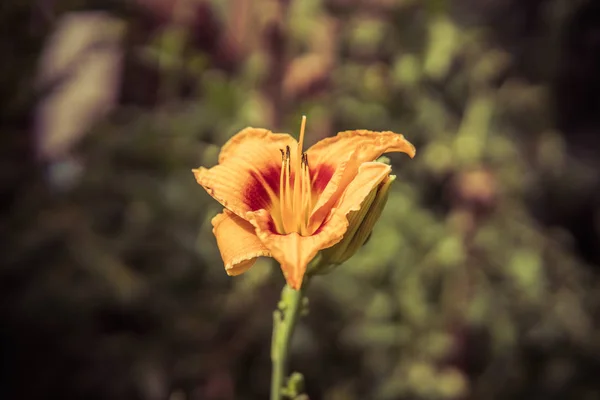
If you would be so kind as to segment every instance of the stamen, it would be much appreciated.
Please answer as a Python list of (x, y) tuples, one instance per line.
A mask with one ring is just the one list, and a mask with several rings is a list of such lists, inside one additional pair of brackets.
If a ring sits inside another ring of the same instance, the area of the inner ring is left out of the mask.
[(285, 223), (286, 216), (285, 215), (285, 211), (287, 208), (285, 201), (286, 197), (285, 188), (285, 180), (286, 182), (285, 176), (287, 168), (286, 167), (286, 160), (284, 150), (280, 149), (282, 156), (282, 162), (280, 174), (279, 200), (280, 204), (280, 221), (284, 232), (286, 230)]
[(300, 134), (297, 148), (296, 157), (297, 158), (296, 163), (294, 185), (293, 208), (293, 214), (294, 212), (296, 226), (300, 229), (303, 224), (302, 221), (302, 195), (303, 191), (301, 187), (302, 179), (302, 174), (303, 144), (306, 121), (306, 117), (303, 116), (300, 130)]
[(307, 191), (306, 183), (306, 179), (304, 179), (304, 170), (305, 172), (304, 163), (304, 159), (305, 153), (302, 153), (302, 157), (301, 168), (298, 172), (299, 177), (302, 181), (300, 187), (301, 185), (300, 192), (300, 211), (298, 219), (300, 220), (300, 234), (302, 235), (306, 234), (306, 227), (305, 229), (306, 223), (306, 208), (303, 207), (306, 202), (306, 189)]
[(291, 186), (291, 164), (290, 147), (286, 145), (286, 166), (285, 189), (285, 204), (286, 214), (284, 220), (284, 225), (287, 232), (291, 232), (293, 229), (294, 222), (293, 215), (293, 192)]
[(304, 167), (302, 172), (303, 176), (303, 193), (302, 208), (304, 211), (304, 215), (303, 226), (306, 230), (312, 207), (312, 195), (310, 177), (310, 173), (308, 163), (307, 155), (308, 154), (304, 153)]

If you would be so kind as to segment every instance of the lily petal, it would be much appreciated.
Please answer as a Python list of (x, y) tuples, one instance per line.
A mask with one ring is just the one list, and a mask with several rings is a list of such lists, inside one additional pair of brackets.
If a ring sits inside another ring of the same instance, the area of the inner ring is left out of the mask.
[[(332, 210), (332, 215), (336, 214), (345, 216), (350, 212), (359, 210), (364, 200), (374, 188), (380, 184), (391, 172), (391, 166), (378, 162), (365, 162), (360, 165), (358, 173), (351, 183), (347, 187), (345, 191), (337, 203)], [(328, 221), (324, 223), (327, 225)]]
[(271, 255), (258, 238), (252, 225), (225, 208), (223, 212), (212, 218), (213, 232), (217, 240), (218, 247), (225, 265), (225, 269), (228, 275), (233, 276), (238, 275), (248, 270), (255, 262), (258, 257), (263, 256), (270, 257)]
[(358, 160), (358, 153), (355, 151), (348, 155), (348, 159), (340, 162), (323, 191), (319, 195), (316, 203), (309, 218), (308, 227), (309, 231), (314, 232), (323, 222), (330, 212), (332, 207), (339, 199), (342, 194), (350, 183), (355, 177), (361, 164)]
[(266, 129), (246, 128), (231, 138), (223, 147), (219, 156), (219, 164), (209, 169), (201, 167), (193, 171), (198, 183), (205, 188), (208, 193), (225, 207), (243, 219), (247, 211), (255, 211), (261, 209), (269, 210), (277, 200), (279, 189), (279, 179), (281, 167), (281, 155), (280, 150), (288, 146), (295, 148), (297, 144), (296, 140), (288, 134), (276, 134)]
[(369, 162), (361, 165), (356, 176), (348, 185), (322, 226), (312, 236), (301, 236), (296, 233), (281, 235), (273, 231), (270, 224), (270, 218), (267, 212), (263, 210), (248, 214), (248, 220), (255, 226), (257, 236), (275, 259), (280, 263), (284, 275), (288, 284), (296, 290), (300, 288), (309, 262), (313, 259), (320, 250), (333, 246), (342, 239), (348, 228), (347, 213), (358, 210), (364, 200), (375, 186), (379, 185), (391, 171), (391, 167), (383, 163)]
[[(334, 235), (328, 236), (326, 232), (322, 234), (307, 236), (302, 236), (295, 232), (285, 235), (281, 235), (274, 231), (269, 223), (270, 218), (268, 214), (264, 209), (253, 213), (249, 213), (249, 220), (256, 229), (257, 235), (265, 247), (271, 252), (271, 256), (279, 262), (285, 278), (289, 286), (297, 290), (301, 287), (305, 271), (309, 262), (315, 257), (319, 250), (332, 246), (341, 240), (343, 234), (338, 236)], [(344, 230), (343, 223), (338, 221), (339, 230)]]
[(350, 153), (357, 152), (357, 161), (362, 162), (373, 161), (385, 153), (392, 152), (404, 152), (412, 158), (416, 155), (415, 147), (405, 139), (403, 135), (389, 131), (380, 132), (365, 130), (340, 131), (336, 136), (326, 138), (318, 142), (311, 147), (307, 151), (309, 161), (315, 165), (329, 165), (333, 164), (337, 165), (347, 159)]
[(318, 177), (321, 171), (326, 171), (323, 175), (327, 176), (327, 171), (336, 171), (332, 174), (328, 173), (330, 178), (324, 187), (318, 194), (318, 198), (309, 220), (309, 230), (314, 230), (321, 224), (333, 205), (357, 173), (360, 165), (365, 162), (373, 161), (384, 153), (391, 152), (405, 152), (412, 158), (416, 152), (414, 146), (401, 135), (390, 131), (379, 132), (364, 130), (343, 131), (334, 137), (323, 139), (307, 150), (308, 158), (315, 171), (314, 175)]

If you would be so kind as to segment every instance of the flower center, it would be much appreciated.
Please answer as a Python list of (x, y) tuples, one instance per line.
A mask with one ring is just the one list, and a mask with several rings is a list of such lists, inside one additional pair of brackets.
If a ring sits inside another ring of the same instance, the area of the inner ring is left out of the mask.
[(280, 215), (280, 221), (276, 222), (281, 233), (285, 234), (296, 232), (303, 236), (311, 235), (308, 229), (308, 223), (313, 204), (311, 182), (307, 154), (302, 151), (303, 145), (306, 117), (302, 116), (300, 136), (297, 149), (295, 156), (295, 160), (292, 160), (290, 147), (287, 145), (285, 151), (281, 148), (282, 159), (282, 163), (280, 175), (280, 191), (279, 195)]

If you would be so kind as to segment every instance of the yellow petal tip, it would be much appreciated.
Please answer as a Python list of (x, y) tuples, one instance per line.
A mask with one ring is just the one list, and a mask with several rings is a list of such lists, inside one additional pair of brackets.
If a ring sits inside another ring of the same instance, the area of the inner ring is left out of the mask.
[(410, 145), (410, 151), (407, 152), (407, 153), (411, 159), (415, 157), (416, 155), (416, 150), (415, 146), (411, 143), (407, 141)]

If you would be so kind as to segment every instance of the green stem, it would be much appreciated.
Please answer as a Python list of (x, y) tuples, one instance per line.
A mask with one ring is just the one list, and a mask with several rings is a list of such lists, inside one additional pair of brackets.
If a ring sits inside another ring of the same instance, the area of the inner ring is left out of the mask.
[(272, 369), (271, 382), (271, 400), (282, 400), (282, 392), (287, 376), (287, 362), (290, 344), (296, 323), (301, 312), (304, 295), (308, 284), (308, 280), (299, 290), (295, 290), (287, 285), (283, 288), (278, 308), (273, 315), (273, 332), (271, 350)]

